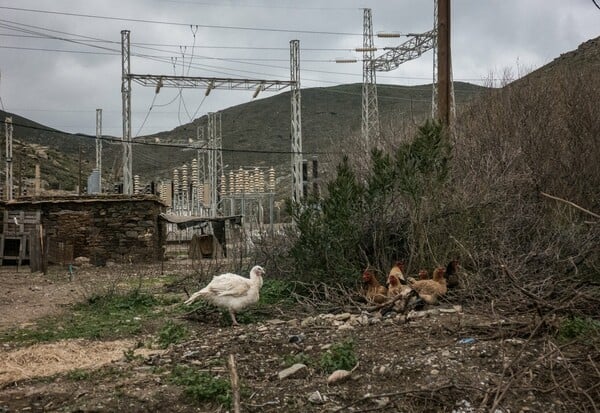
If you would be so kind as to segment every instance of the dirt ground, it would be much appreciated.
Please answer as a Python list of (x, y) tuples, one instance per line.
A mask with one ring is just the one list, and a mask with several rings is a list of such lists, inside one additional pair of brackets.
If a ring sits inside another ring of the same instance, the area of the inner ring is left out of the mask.
[[(540, 388), (537, 380), (549, 363), (561, 363), (560, 357), (550, 360), (545, 352), (546, 341), (499, 334), (502, 324), (515, 321), (479, 312), (465, 303), (447, 302), (433, 308), (404, 315), (392, 313), (362, 312), (357, 307), (316, 313), (300, 306), (276, 307), (261, 321), (235, 327), (223, 327), (217, 318), (191, 315), (183, 320), (193, 332), (187, 340), (164, 351), (137, 351), (134, 358), (122, 356), (140, 337), (111, 342), (72, 341), (19, 349), (5, 343), (0, 364), (0, 412), (151, 412), (222, 412), (227, 410), (211, 402), (192, 403), (166, 376), (179, 364), (229, 380), (230, 374), (226, 364), (229, 354), (234, 356), (241, 387), (241, 412), (476, 412), (480, 411), (509, 412), (572, 412), (568, 399)], [(72, 303), (84, 300), (90, 285), (124, 271), (106, 268), (71, 274), (65, 269), (55, 269), (50, 276), (3, 268), (0, 274), (0, 333), (12, 327), (30, 325), (43, 316), (61, 314)], [(316, 363), (331, 346), (349, 341), (353, 342), (358, 365), (348, 380), (328, 384), (327, 376)], [(296, 374), (286, 378), (280, 377), (290, 360), (305, 364)], [(521, 375), (517, 367), (526, 361), (533, 367)], [(19, 365), (19, 351), (29, 352), (29, 359)]]

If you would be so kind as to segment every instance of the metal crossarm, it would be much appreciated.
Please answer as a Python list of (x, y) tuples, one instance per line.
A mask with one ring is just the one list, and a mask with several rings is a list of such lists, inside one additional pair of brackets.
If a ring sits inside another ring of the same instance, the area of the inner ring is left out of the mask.
[(245, 79), (225, 78), (180, 76), (172, 75), (132, 74), (128, 74), (128, 78), (140, 85), (145, 86), (158, 88), (167, 87), (178, 88), (215, 89), (244, 90), (254, 90), (258, 88), (262, 91), (279, 91), (296, 83), (292, 81), (274, 80), (263, 80)]
[(377, 71), (385, 72), (393, 70), (397, 68), (403, 63), (417, 58), (426, 52), (434, 48), (437, 32), (435, 29), (424, 33), (416, 34), (404, 43), (396, 47), (388, 49), (390, 50), (374, 60), (374, 69)]

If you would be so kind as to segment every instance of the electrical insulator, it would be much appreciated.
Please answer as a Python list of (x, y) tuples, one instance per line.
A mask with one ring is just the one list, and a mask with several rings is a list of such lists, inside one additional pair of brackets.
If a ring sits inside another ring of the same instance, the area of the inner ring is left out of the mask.
[(242, 192), (241, 184), (242, 186), (242, 175), (239, 173), (241, 172), (236, 172), (235, 175), (235, 191), (238, 195), (239, 194)]
[(400, 33), (396, 32), (379, 32), (375, 35), (379, 38), (398, 38), (401, 36)]
[(263, 171), (261, 170), (259, 173), (259, 192), (265, 192), (265, 176)]
[(179, 171), (176, 169), (174, 169), (173, 172), (173, 190), (174, 192), (178, 192), (179, 190)]
[(230, 195), (236, 192), (235, 180), (233, 171), (229, 171), (229, 174), (228, 191)]
[(139, 194), (140, 192), (140, 179), (139, 175), (134, 175), (133, 180), (133, 187), (134, 185), (133, 192), (135, 194)]
[(247, 170), (243, 170), (243, 192), (250, 192), (249, 177), (249, 171)]
[(197, 159), (194, 158), (192, 161), (191, 169), (192, 173), (191, 176), (192, 184), (195, 186), (199, 185), (198, 184), (198, 166)]
[(186, 164), (182, 165), (181, 180), (182, 188), (183, 192), (187, 192), (188, 190), (188, 169)]
[(272, 167), (271, 167), (268, 172), (269, 190), (270, 192), (274, 192), (275, 190), (275, 169)]

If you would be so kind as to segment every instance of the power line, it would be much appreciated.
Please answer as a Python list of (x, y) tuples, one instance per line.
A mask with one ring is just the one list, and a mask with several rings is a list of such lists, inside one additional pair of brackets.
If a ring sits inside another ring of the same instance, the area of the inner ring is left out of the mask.
[(360, 9), (355, 7), (309, 7), (289, 6), (271, 5), (267, 6), (259, 5), (237, 4), (233, 5), (218, 3), (211, 3), (190, 1), (180, 0), (163, 0), (163, 1), (172, 3), (191, 4), (198, 6), (225, 7), (230, 8), (234, 7), (257, 8), (278, 9), (295, 10), (319, 10), (317, 11), (330, 10), (335, 11), (350, 10), (354, 11)]
[[(16, 127), (20, 127), (28, 129), (54, 133), (58, 134), (87, 139), (97, 139), (96, 135), (91, 135), (82, 133), (68, 134), (55, 129), (17, 123), (13, 121), (12, 125)], [(215, 151), (220, 150), (224, 152), (237, 153), (270, 154), (278, 154), (287, 155), (298, 152), (286, 151), (264, 150), (223, 148), (221, 149), (211, 148), (203, 148), (209, 151)], [(183, 149), (189, 149), (193, 147), (187, 144), (165, 143), (147, 142), (140, 140), (136, 140), (131, 143), (135, 145), (161, 147)], [(306, 151), (301, 154), (308, 155), (322, 155), (341, 154), (345, 152), (326, 151)], [(121, 138), (102, 136), (101, 140), (111, 143), (116, 143), (121, 144), (124, 142)], [(6, 120), (0, 119), (0, 124), (4, 124)]]
[(108, 20), (117, 21), (121, 21), (141, 23), (156, 24), (179, 26), (196, 26), (204, 28), (219, 29), (253, 31), (270, 32), (291, 33), (314, 34), (327, 35), (358, 36), (363, 36), (359, 33), (339, 32), (299, 30), (297, 29), (263, 28), (238, 26), (212, 25), (194, 24), (187, 23), (173, 22), (154, 20), (126, 18), (76, 13), (63, 12), (35, 9), (20, 8), (4, 6), (0, 6), (0, 9), (55, 15), (60, 15), (74, 17), (81, 17)]
[[(289, 51), (289, 47), (270, 47), (248, 46), (231, 46), (223, 45), (219, 46), (197, 45), (184, 45), (180, 44), (158, 43), (136, 42), (131, 42), (131, 46), (135, 46), (139, 47), (144, 46), (170, 47), (177, 48), (182, 47), (198, 49), (218, 49), (241, 50), (260, 50), (283, 51)], [(302, 48), (301, 52), (314, 51), (324, 52), (339, 51), (353, 52), (354, 48)], [(37, 39), (48, 39), (48, 36), (38, 35), (20, 35), (16, 34), (0, 33), (0, 36)], [(117, 42), (108, 40), (98, 39), (92, 39), (87, 40), (90, 42), (96, 42), (117, 44)], [(44, 28), (37, 26), (31, 26), (33, 27)], [(75, 36), (82, 36), (80, 35), (72, 34)], [(12, 22), (18, 24), (20, 23)]]
[[(230, 69), (216, 66), (195, 64), (194, 67), (216, 73), (229, 75), (233, 74), (244, 73), (257, 74), (261, 76), (277, 76), (261, 72), (242, 70), (238, 69), (234, 71)], [(52, 32), (60, 34), (66, 34), (86, 39), (86, 41), (104, 42), (110, 44), (116, 44), (117, 42), (100, 39), (92, 37), (48, 29), (42, 27), (13, 22), (0, 19), (0, 22), (7, 22), (13, 24), (19, 24), (24, 26)], [(256, 66), (279, 69), (288, 71), (289, 67), (278, 66), (247, 62), (243, 59), (236, 59), (216, 58), (203, 56), (203, 58), (214, 60), (221, 60), (234, 63), (239, 63)], [(120, 54), (119, 50), (87, 44), (86, 42), (50, 35), (44, 35), (48, 38), (58, 40), (63, 40), (85, 46), (99, 48), (112, 52), (116, 54)], [(308, 72), (349, 76), (361, 76), (361, 74), (319, 70), (305, 68), (302, 72)], [(168, 63), (172, 62), (165, 60), (170, 57), (133, 53), (132, 56), (139, 57), (160, 62)], [(398, 76), (394, 77), (386, 77), (392, 79), (430, 79), (427, 77), (407, 77)], [(7, 26), (14, 30), (22, 31), (43, 35), (43, 33)], [(62, 51), (58, 49), (51, 49), (39, 48), (43, 51)], [(150, 50), (164, 52), (164, 50), (156, 49), (148, 47), (141, 47)], [(480, 81), (485, 79), (457, 79), (455, 80), (475, 80)], [(310, 79), (305, 80), (326, 83), (328, 82), (317, 81)], [(72, 53), (85, 53), (81, 52), (73, 51)], [(310, 59), (302, 61), (311, 62)], [(107, 53), (98, 53), (102, 55)], [(340, 83), (338, 82), (329, 82), (332, 83)]]
[(5, 46), (0, 46), (0, 49), (24, 50), (33, 51), (56, 52), (65, 53), (82, 54), (105, 55), (121, 55), (117, 51), (111, 52), (98, 52), (86, 51), (68, 50), (62, 49), (40, 48), (27, 47)]

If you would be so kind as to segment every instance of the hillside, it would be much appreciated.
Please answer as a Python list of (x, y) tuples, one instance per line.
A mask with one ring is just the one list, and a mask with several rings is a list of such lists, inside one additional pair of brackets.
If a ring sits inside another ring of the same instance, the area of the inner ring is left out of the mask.
[[(222, 110), (223, 162), (229, 168), (276, 165), (280, 176), (289, 174), (290, 128), (290, 91)], [(40, 161), (42, 177), (47, 183), (48, 188), (74, 190), (81, 176), (84, 182), (95, 163), (94, 137), (63, 133), (12, 113), (14, 126), (14, 177), (24, 180), (33, 177), (35, 162)], [(303, 148), (307, 158), (318, 152), (321, 159), (329, 152), (337, 152), (349, 138), (360, 135), (361, 113), (361, 83), (322, 88), (302, 89), (302, 126)], [(140, 138), (140, 145), (134, 145), (133, 173), (140, 175), (143, 182), (169, 178), (173, 169), (190, 162), (196, 154), (195, 150), (152, 145), (157, 139), (162, 143), (183, 143), (196, 136), (197, 126), (206, 127), (208, 117), (202, 116), (191, 123), (185, 124), (171, 130)], [(431, 85), (410, 86), (378, 85), (378, 95), (381, 124), (385, 127), (398, 128), (405, 121), (419, 121), (430, 116)], [(548, 64), (509, 84), (506, 89), (535, 88), (557, 74), (566, 71), (579, 71), (586, 67), (596, 67), (600, 59), (600, 37), (583, 43), (575, 50), (564, 53)], [(112, 183), (120, 174), (122, 146), (117, 142), (104, 144), (103, 161), (103, 176)], [(455, 82), (455, 93), (458, 109), (487, 89), (472, 84)], [(12, 114), (0, 111), (0, 120)], [(490, 95), (498, 97), (499, 89)], [(248, 153), (243, 151), (257, 151), (260, 153)]]
[[(222, 110), (223, 162), (233, 168), (241, 166), (259, 166), (282, 165), (285, 174), (290, 157), (290, 91), (273, 96)], [(302, 128), (303, 150), (308, 158), (314, 153), (321, 153), (338, 150), (340, 143), (346, 142), (347, 138), (360, 135), (361, 121), (361, 83), (323, 88), (302, 89)], [(378, 85), (379, 111), (382, 125), (399, 123), (413, 119), (418, 120), (430, 116), (431, 94), (431, 85), (411, 86)], [(165, 140), (182, 142), (195, 135), (197, 126), (206, 127), (208, 117), (204, 116), (189, 124), (183, 125), (170, 131), (151, 136)], [(486, 89), (470, 84), (457, 82), (455, 86), (457, 103), (461, 104)], [(282, 152), (284, 154), (252, 153), (236, 152), (236, 150), (246, 151), (250, 150)], [(139, 166), (144, 171), (144, 165)]]
[[(279, 175), (289, 174), (290, 128), (290, 91), (225, 109), (222, 112), (223, 163), (230, 168), (253, 166), (277, 166)], [(80, 165), (79, 158), (81, 149), (83, 185), (95, 162), (95, 150), (93, 137), (63, 133), (52, 129), (16, 115), (12, 115), (14, 127), (13, 139), (32, 147), (24, 151), (17, 142), (14, 149), (16, 160), (22, 153), (27, 161), (23, 168), (23, 176), (33, 177), (33, 165), (36, 157), (24, 153), (35, 153), (35, 148), (40, 146), (46, 148), (49, 158), (40, 157), (42, 176), (52, 189), (64, 188), (73, 189), (78, 182)], [(310, 158), (312, 153), (334, 151), (348, 138), (360, 135), (361, 115), (361, 83), (331, 87), (302, 89), (302, 125), (303, 149)], [(191, 161), (197, 155), (195, 150), (152, 145), (158, 139), (163, 144), (188, 142), (189, 137), (195, 138), (197, 126), (206, 127), (208, 116), (202, 116), (191, 123), (180, 126), (172, 130), (140, 138), (138, 142), (147, 144), (134, 145), (133, 154), (134, 174), (139, 174), (144, 182), (170, 178), (173, 169)], [(378, 85), (379, 108), (382, 125), (397, 124), (403, 121), (422, 119), (430, 115), (431, 85), (411, 86)], [(103, 176), (113, 181), (120, 168), (121, 146), (117, 142), (103, 144)], [(457, 82), (455, 86), (457, 103), (461, 104), (485, 89), (474, 85)], [(0, 115), (3, 120), (9, 114), (0, 111)], [(250, 150), (264, 152), (258, 153), (244, 153)]]
[[(54, 190), (74, 190), (79, 180), (79, 171), (81, 163), (82, 179), (85, 185), (87, 174), (91, 171), (93, 160), (84, 154), (95, 154), (94, 143), (92, 139), (82, 139), (76, 135), (69, 134), (53, 129), (17, 115), (0, 110), (0, 118), (3, 124), (6, 117), (11, 116), (13, 125), (13, 176), (18, 187), (21, 181), (26, 187), (26, 182), (34, 177), (35, 164), (40, 163), (42, 179), (46, 188)], [(5, 133), (3, 125), (2, 130), (1, 148), (4, 161), (5, 153)], [(1, 170), (2, 183), (4, 181), (5, 169), (3, 164)], [(80, 151), (82, 155), (80, 163)]]

